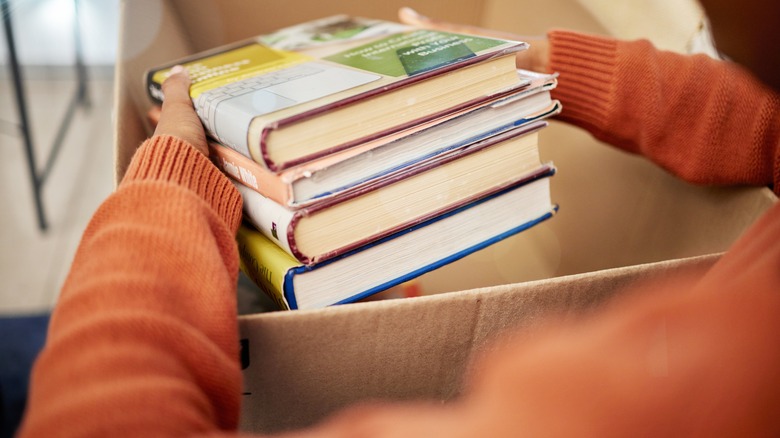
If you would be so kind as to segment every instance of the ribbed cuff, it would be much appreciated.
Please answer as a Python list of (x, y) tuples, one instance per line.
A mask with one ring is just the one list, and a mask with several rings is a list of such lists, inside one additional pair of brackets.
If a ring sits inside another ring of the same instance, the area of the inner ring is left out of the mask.
[(559, 73), (558, 84), (552, 93), (553, 97), (561, 101), (563, 108), (563, 112), (560, 118), (581, 126), (590, 126), (603, 127), (607, 120), (612, 94), (612, 84), (615, 78), (616, 57), (618, 42), (610, 38), (559, 30), (554, 30), (548, 33), (550, 44), (550, 54), (549, 67), (551, 71)]
[(144, 180), (172, 182), (190, 189), (212, 206), (234, 232), (239, 228), (242, 212), (242, 199), (240, 194), (227, 177), (223, 174), (203, 155), (185, 141), (171, 136), (157, 136), (146, 140), (136, 152), (120, 185), (130, 182)]

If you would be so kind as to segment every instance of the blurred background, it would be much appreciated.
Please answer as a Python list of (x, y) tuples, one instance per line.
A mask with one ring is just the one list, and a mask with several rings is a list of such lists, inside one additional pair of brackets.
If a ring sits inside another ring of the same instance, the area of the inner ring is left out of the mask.
[[(119, 0), (0, 0), (2, 15), (0, 42), (0, 201), (0, 345), (0, 438), (12, 437), (25, 405), (29, 369), (45, 339), (49, 311), (55, 302), (82, 233), (92, 213), (113, 188), (112, 118), (114, 71), (118, 40)], [(36, 195), (41, 209), (36, 208)]]
[[(116, 54), (119, 17), (119, 0), (12, 0), (2, 0), (5, 14), (0, 45), (0, 139), (3, 157), (0, 161), (0, 260), (0, 315), (46, 312), (53, 304), (86, 222), (99, 204), (113, 189), (112, 160), (112, 125), (113, 77)], [(30, 143), (40, 184), (41, 203), (47, 228), (44, 232), (39, 226), (25, 138), (20, 125), (22, 119), (13, 76), (6, 23), (11, 25), (14, 46), (21, 76), (19, 83), (24, 100)], [(75, 107), (70, 121), (64, 120), (78, 89), (76, 61), (76, 28), (80, 34), (81, 52), (86, 74), (85, 100)], [(53, 149), (59, 137), (61, 143), (56, 154)]]

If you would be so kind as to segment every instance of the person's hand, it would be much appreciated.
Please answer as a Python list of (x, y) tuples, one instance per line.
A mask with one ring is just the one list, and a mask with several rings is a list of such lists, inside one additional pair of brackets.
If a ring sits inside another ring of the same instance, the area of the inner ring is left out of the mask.
[(177, 66), (171, 70), (172, 74), (163, 82), (162, 87), (164, 99), (158, 123), (154, 132), (154, 136), (168, 135), (177, 137), (187, 142), (208, 157), (208, 147), (204, 128), (194, 109), (189, 93), (189, 88), (192, 81), (184, 68)]
[(408, 7), (403, 7), (398, 11), (399, 20), (405, 24), (428, 29), (504, 39), (528, 42), (530, 49), (518, 52), (516, 59), (516, 68), (540, 72), (548, 72), (549, 54), (549, 42), (545, 36), (525, 36), (478, 27), (469, 25), (450, 23), (430, 18), (423, 15)]

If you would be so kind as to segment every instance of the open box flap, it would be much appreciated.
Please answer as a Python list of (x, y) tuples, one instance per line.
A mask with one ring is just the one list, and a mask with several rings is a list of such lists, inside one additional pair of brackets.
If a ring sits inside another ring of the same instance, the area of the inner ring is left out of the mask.
[(571, 317), (591, 310), (634, 285), (670, 274), (706, 269), (716, 261), (718, 256), (713, 255), (510, 285), (418, 298), (355, 304), (310, 311), (275, 312), (241, 317), (240, 330), (245, 349), (244, 394), (242, 401), (241, 430), (266, 433), (301, 428), (315, 423), (343, 407), (360, 401), (381, 400), (449, 400), (459, 395), (470, 363), (502, 333), (511, 330), (528, 332), (553, 316)]

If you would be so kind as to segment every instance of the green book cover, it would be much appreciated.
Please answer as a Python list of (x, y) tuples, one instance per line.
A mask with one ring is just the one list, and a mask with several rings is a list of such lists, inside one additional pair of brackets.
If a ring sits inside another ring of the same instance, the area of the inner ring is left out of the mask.
[(340, 64), (392, 77), (413, 76), (474, 57), (476, 53), (506, 43), (499, 40), (427, 30), (415, 30), (400, 33), (323, 58), (325, 59)]

